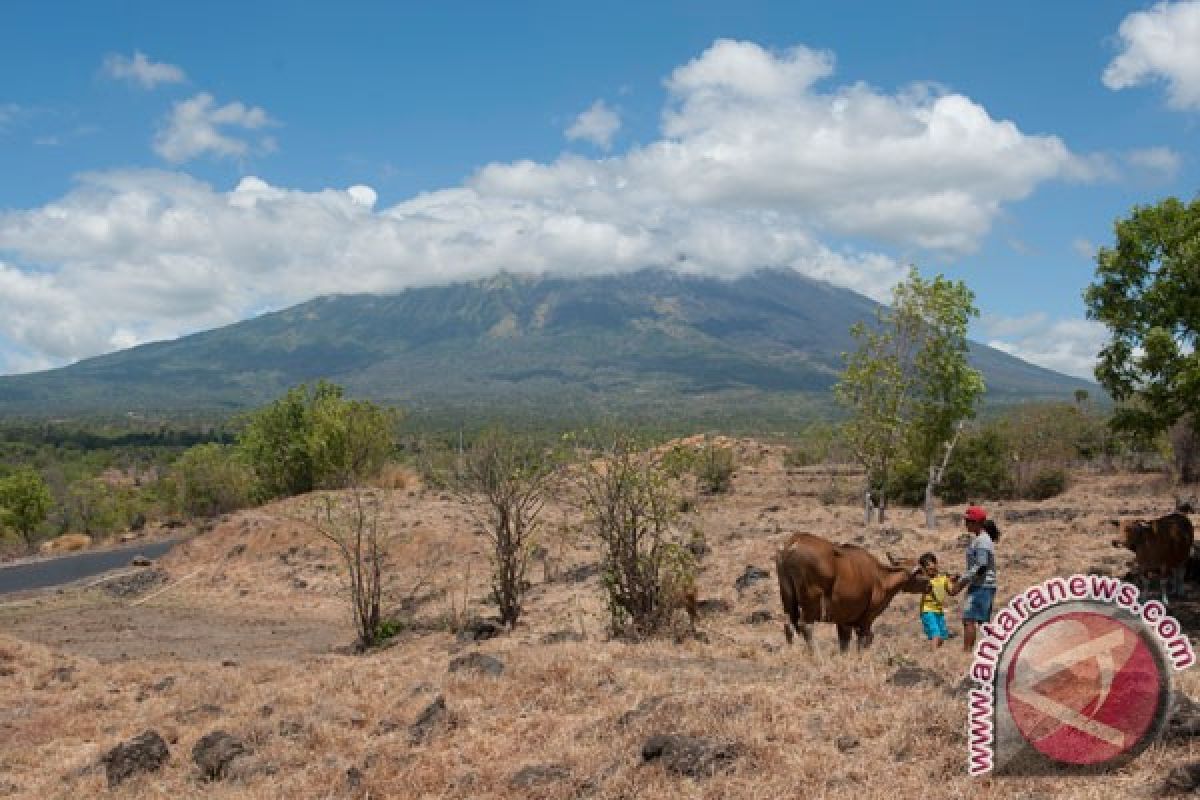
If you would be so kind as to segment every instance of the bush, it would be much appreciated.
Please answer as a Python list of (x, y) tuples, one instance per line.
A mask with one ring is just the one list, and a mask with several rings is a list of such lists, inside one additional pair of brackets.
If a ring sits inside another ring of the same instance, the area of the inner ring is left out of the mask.
[[(924, 503), (924, 495), (928, 478), (927, 470), (919, 468), (908, 462), (901, 462), (893, 468), (887, 490), (887, 497), (890, 503), (906, 507), (921, 507)], [(872, 486), (873, 490), (878, 492), (882, 487)]]
[(938, 496), (947, 503), (956, 504), (975, 498), (1002, 499), (1013, 495), (1013, 479), (1007, 444), (997, 429), (990, 427), (962, 439), (955, 448), (937, 491)]
[(708, 444), (699, 449), (682, 445), (676, 444), (660, 457), (659, 464), (665, 476), (672, 478), (679, 478), (686, 474), (695, 476), (698, 491), (707, 494), (717, 494), (726, 492), (730, 489), (735, 468), (733, 451), (729, 448)]
[(1022, 493), (1023, 499), (1036, 500), (1044, 500), (1058, 495), (1064, 492), (1067, 486), (1067, 474), (1064, 469), (1057, 467), (1047, 467), (1036, 472)]
[(485, 532), (491, 544), (492, 587), (502, 622), (510, 627), (515, 626), (521, 614), (528, 584), (525, 579), (554, 469), (554, 461), (529, 438), (494, 429), (483, 433), (464, 456), (461, 470), (456, 477), (455, 488)]
[(733, 475), (735, 471), (734, 456), (732, 449), (725, 447), (720, 447), (709, 444), (700, 453), (695, 473), (700, 491), (709, 494), (718, 494), (728, 492), (731, 488)]
[(841, 440), (838, 427), (827, 423), (814, 423), (805, 427), (800, 433), (797, 442), (784, 453), (783, 461), (785, 468), (797, 468), (817, 465), (839, 460), (848, 461), (853, 460), (853, 455), (846, 451), (845, 443)]
[(258, 478), (259, 487), (266, 498), (297, 495), (319, 488), (343, 488), (376, 476), (394, 449), (396, 414), (368, 402), (345, 400), (341, 387), (321, 380), (311, 389), (304, 385), (294, 388), (278, 400), (252, 415), (239, 441), (239, 446)]
[(649, 635), (661, 629), (686, 602), (695, 579), (695, 562), (683, 539), (671, 526), (679, 505), (665, 469), (643, 455), (635, 453), (627, 441), (620, 441), (610, 448), (602, 463), (586, 462), (582, 487), (591, 528), (603, 549), (603, 577), (613, 633), (620, 634), (631, 630), (638, 635)]
[(88, 535), (109, 533), (126, 524), (133, 514), (130, 510), (132, 499), (128, 490), (108, 485), (98, 478), (79, 480), (68, 487), (65, 503), (65, 522)]
[(189, 449), (176, 462), (171, 473), (176, 493), (176, 508), (189, 516), (210, 517), (249, 506), (254, 492), (254, 474), (235, 447), (216, 444), (202, 444)]
[(15, 529), (28, 546), (32, 546), (36, 530), (47, 517), (52, 503), (52, 499), (48, 487), (40, 474), (30, 468), (21, 468), (0, 480), (0, 521), (6, 526)]

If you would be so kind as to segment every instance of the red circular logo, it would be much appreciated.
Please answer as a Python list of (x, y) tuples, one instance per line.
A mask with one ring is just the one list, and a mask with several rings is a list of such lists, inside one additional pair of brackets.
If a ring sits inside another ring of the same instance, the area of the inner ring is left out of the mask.
[(1057, 762), (1078, 765), (1099, 765), (1135, 750), (1157, 729), (1155, 724), (1166, 711), (1162, 690), (1168, 677), (1142, 632), (1100, 610), (1064, 612), (1040, 624), (1021, 642), (1010, 663), (1006, 684), (1007, 705), (1018, 730), (1034, 749)]

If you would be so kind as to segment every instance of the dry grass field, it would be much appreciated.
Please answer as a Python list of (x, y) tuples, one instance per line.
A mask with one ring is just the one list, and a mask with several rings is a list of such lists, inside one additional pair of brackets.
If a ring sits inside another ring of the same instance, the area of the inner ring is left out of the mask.
[[(957, 638), (936, 652), (922, 638), (915, 597), (902, 595), (879, 620), (872, 650), (838, 657), (832, 627), (820, 627), (818, 659), (784, 645), (775, 576), (734, 587), (749, 565), (773, 572), (774, 549), (792, 532), (806, 531), (909, 557), (933, 549), (951, 571), (961, 569), (960, 507), (946, 508), (939, 531), (926, 531), (917, 512), (898, 509), (887, 526), (865, 528), (850, 485), (817, 470), (787, 470), (779, 446), (742, 441), (732, 493), (701, 499), (678, 523), (703, 535), (711, 551), (700, 561), (701, 635), (634, 643), (608, 639), (596, 547), (587, 540), (578, 511), (553, 505), (545, 510), (544, 556), (533, 565), (526, 613), (518, 630), (478, 642), (458, 639), (449, 625), (472, 614), (488, 616), (485, 544), (466, 510), (447, 494), (417, 486), (376, 490), (391, 539), (395, 598), (413, 622), (382, 650), (361, 656), (344, 652), (352, 633), (334, 552), (302, 522), (306, 497), (232, 515), (156, 564), (167, 577), (132, 595), (116, 596), (101, 586), (0, 605), (0, 797), (45, 798), (796, 798), (1096, 798), (1155, 796), (1171, 768), (1200, 760), (1200, 744), (1187, 739), (1157, 745), (1115, 775), (1097, 778), (969, 779), (965, 767), (965, 702), (960, 685), (969, 662)], [(1117, 514), (1157, 514), (1172, 510), (1171, 489), (1158, 475), (1077, 475), (1068, 493), (1041, 503), (989, 504), (1005, 533), (997, 549), (1001, 587), (997, 602), (1046, 577), (1101, 567), (1123, 575), (1127, 554), (1113, 549), (1100, 521)], [(721, 748), (720, 768), (713, 775), (681, 776), (640, 755), (647, 738), (659, 733), (705, 736)], [(171, 753), (165, 766), (108, 789), (101, 755), (147, 729), (161, 733)], [(206, 781), (192, 760), (192, 746), (216, 729), (240, 738), (246, 750), (219, 780)], [(502, 661), (502, 675), (447, 669), (452, 659), (482, 653)], [(1177, 688), (1200, 698), (1200, 673), (1184, 673)], [(901, 667), (923, 667), (915, 686), (891, 681)], [(1192, 626), (1195, 608), (1185, 603), (1179, 613)], [(958, 630), (956, 607), (947, 616)]]

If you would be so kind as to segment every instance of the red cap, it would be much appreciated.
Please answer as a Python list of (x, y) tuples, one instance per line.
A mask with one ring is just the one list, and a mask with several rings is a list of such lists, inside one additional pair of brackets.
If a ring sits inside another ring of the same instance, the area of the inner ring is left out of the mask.
[(981, 506), (972, 505), (967, 508), (964, 513), (964, 519), (969, 521), (982, 522), (987, 519), (986, 511)]

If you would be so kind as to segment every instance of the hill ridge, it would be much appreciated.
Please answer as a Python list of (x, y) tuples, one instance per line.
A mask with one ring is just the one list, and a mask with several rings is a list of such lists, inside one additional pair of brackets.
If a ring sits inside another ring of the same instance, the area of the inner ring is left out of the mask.
[[(855, 321), (871, 319), (879, 305), (862, 295), (784, 268), (764, 268), (730, 279), (651, 268), (631, 273), (574, 278), (506, 272), (478, 280), (384, 294), (327, 295), (223, 327), (106, 354), (46, 372), (0, 377), (0, 412), (34, 414), (158, 410), (234, 410), (264, 403), (297, 383), (324, 378), (343, 384), (351, 393), (420, 410), (470, 414), (505, 406), (528, 413), (567, 408), (584, 416), (609, 411), (653, 414), (654, 406), (721, 414), (723, 406), (741, 412), (827, 403), (827, 393), (841, 368), (841, 354), (854, 346), (848, 330)], [(983, 371), (993, 400), (1070, 396), (1078, 388), (1096, 389), (1092, 384), (1039, 367), (973, 342), (970, 358)]]

